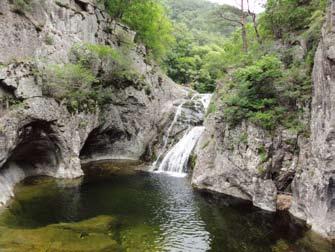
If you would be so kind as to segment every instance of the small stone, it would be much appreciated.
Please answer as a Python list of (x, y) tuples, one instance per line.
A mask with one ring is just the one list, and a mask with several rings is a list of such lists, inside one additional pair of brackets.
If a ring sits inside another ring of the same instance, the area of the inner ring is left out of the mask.
[(327, 55), (328, 59), (333, 60), (331, 61), (335, 61), (335, 46), (330, 46), (327, 52)]
[(281, 211), (289, 210), (292, 204), (293, 197), (291, 195), (283, 194), (279, 194), (277, 197), (277, 209)]

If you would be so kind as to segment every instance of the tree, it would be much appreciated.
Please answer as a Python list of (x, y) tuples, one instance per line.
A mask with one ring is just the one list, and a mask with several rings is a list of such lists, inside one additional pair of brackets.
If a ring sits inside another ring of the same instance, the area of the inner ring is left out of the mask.
[(221, 9), (219, 12), (219, 16), (225, 20), (239, 25), (241, 26), (241, 35), (243, 43), (243, 51), (246, 52), (248, 51), (248, 46), (247, 37), (246, 26), (248, 13), (245, 12), (245, 0), (240, 0), (240, 9), (239, 9), (237, 14), (238, 14), (240, 18), (239, 20), (234, 18), (228, 17)]
[(106, 0), (106, 5), (112, 17), (121, 21), (130, 26), (130, 28), (137, 32), (136, 40), (145, 44), (149, 52), (153, 54), (157, 61), (164, 57), (169, 48), (174, 42), (174, 38), (172, 34), (173, 29), (172, 24), (166, 14), (165, 8), (160, 4), (158, 0)]
[(248, 14), (252, 19), (253, 25), (255, 32), (257, 40), (261, 45), (261, 39), (259, 34), (257, 20), (257, 16), (255, 12), (251, 11), (250, 4), (249, 5), (249, 0), (247, 0)]
[(106, 2), (106, 6), (108, 10), (110, 15), (115, 19), (120, 20), (122, 20), (123, 16), (129, 5), (133, 2), (135, 2), (132, 0), (107, 0)]

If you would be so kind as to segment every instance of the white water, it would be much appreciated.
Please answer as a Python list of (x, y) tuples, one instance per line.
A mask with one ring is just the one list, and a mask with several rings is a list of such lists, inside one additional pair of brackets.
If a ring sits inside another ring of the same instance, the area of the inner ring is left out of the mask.
[(157, 163), (166, 150), (167, 145), (169, 140), (170, 135), (173, 128), (178, 120), (178, 119), (181, 114), (183, 105), (186, 103), (184, 102), (178, 106), (173, 120), (167, 131), (167, 132), (163, 139), (163, 146), (161, 151), (156, 160), (152, 165), (151, 170), (153, 171), (156, 167)]
[(192, 97), (192, 101), (193, 100), (196, 98), (200, 98), (200, 100), (202, 103), (204, 107), (205, 111), (206, 111), (209, 105), (211, 100), (212, 94), (199, 94), (197, 95)]
[(197, 142), (206, 127), (200, 126), (196, 126), (198, 127), (194, 127), (167, 153), (159, 167), (158, 172), (162, 172), (167, 173), (171, 175), (178, 176), (186, 176), (186, 170), (189, 158)]
[[(161, 173), (165, 173), (173, 176), (182, 177), (186, 176), (187, 168), (188, 161), (191, 154), (205, 128), (206, 127), (200, 126), (196, 126), (187, 131), (180, 141), (169, 150), (160, 164), (158, 168), (157, 172)], [(153, 171), (156, 167), (157, 163), (160, 159), (166, 149), (171, 132), (181, 114), (182, 108), (185, 103), (182, 103), (178, 108), (173, 121), (168, 130), (166, 136), (164, 140), (163, 148), (157, 159), (152, 166)], [(198, 99), (202, 104), (206, 113), (212, 96), (211, 94), (197, 94), (191, 98), (192, 101)], [(205, 114), (203, 112), (203, 117)]]

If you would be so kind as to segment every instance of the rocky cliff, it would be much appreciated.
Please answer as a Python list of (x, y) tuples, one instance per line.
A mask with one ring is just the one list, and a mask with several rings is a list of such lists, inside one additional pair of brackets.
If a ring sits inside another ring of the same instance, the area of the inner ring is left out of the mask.
[(307, 221), (317, 231), (329, 237), (335, 238), (335, 162), (334, 158), (335, 148), (334, 142), (335, 138), (335, 89), (334, 91), (335, 82), (335, 1), (333, 1), (328, 15), (327, 20), (322, 30), (322, 36), (315, 56), (313, 74), (313, 94), (311, 114), (311, 137), (307, 143), (302, 143), (300, 155), (301, 169), (298, 170), (292, 185), (294, 198), (291, 213)]
[(255, 206), (272, 211), (279, 209), (287, 209), (295, 216), (305, 220), (318, 232), (329, 238), (335, 238), (335, 199), (334, 126), (335, 106), (334, 102), (335, 68), (335, 2), (332, 0), (332, 5), (327, 17), (327, 21), (322, 30), (322, 36), (315, 57), (313, 73), (313, 92), (311, 112), (306, 108), (306, 124), (310, 120), (310, 137), (297, 134), (280, 128), (271, 134), (250, 123), (245, 122), (232, 130), (223, 120), (219, 97), (215, 100), (217, 105), (216, 112), (209, 115), (206, 121), (206, 130), (197, 147), (197, 162), (193, 173), (192, 182), (194, 186), (201, 189), (219, 192), (252, 201)]
[[(5, 0), (0, 2), (0, 93), (1, 99), (0, 136), (0, 204), (5, 203), (13, 194), (13, 186), (24, 177), (34, 175), (49, 175), (57, 177), (71, 178), (83, 175), (81, 160), (110, 158), (138, 160), (145, 154), (150, 144), (164, 128), (170, 115), (175, 109), (174, 102), (188, 93), (162, 74), (157, 66), (146, 62), (146, 52), (144, 47), (133, 43), (135, 34), (122, 24), (116, 23), (92, 0), (34, 0), (28, 5), (20, 6), (18, 2)], [(51, 64), (67, 68), (77, 55), (72, 49), (81, 44), (90, 45), (106, 45), (116, 50), (132, 44), (127, 49), (128, 64), (139, 78), (111, 78), (111, 74), (117, 66), (109, 60), (96, 59), (92, 71), (103, 87), (103, 93), (109, 91), (109, 100), (102, 106), (95, 105), (95, 110), (71, 111), (60, 101), (49, 95), (45, 90), (49, 79), (45, 79), (44, 72)]]

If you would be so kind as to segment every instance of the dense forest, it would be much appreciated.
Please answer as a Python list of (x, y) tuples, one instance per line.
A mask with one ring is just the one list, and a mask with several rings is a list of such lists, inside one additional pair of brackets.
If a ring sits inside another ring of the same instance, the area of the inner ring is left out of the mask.
[[(190, 1), (192, 0), (134, 1), (106, 0), (105, 4), (113, 17), (122, 21), (137, 31), (137, 41), (144, 43), (152, 56), (173, 80), (181, 84), (190, 86), (201, 92), (212, 92), (217, 88), (225, 107), (225, 119), (233, 126), (246, 119), (266, 129), (273, 130), (278, 124), (299, 131), (307, 131), (299, 120), (302, 112), (300, 108), (309, 103), (311, 95), (311, 73), (314, 56), (324, 18), (327, 0), (311, 0), (305, 1), (293, 0), (268, 0), (265, 8), (265, 12), (257, 15), (248, 9), (248, 1), (244, 1), (243, 9), (211, 3), (204, 0)], [(212, 104), (210, 110), (215, 111), (215, 104)]]

